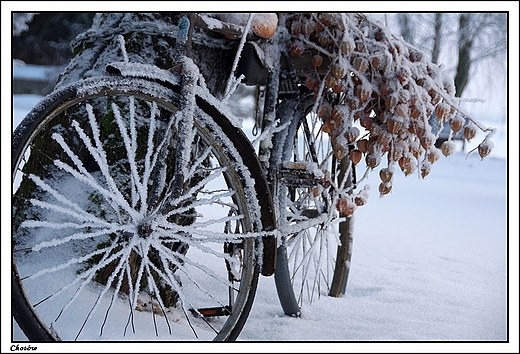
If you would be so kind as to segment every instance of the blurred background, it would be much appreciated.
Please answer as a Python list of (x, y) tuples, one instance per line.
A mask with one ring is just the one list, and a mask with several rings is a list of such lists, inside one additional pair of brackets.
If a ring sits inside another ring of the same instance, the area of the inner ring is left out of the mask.
[[(397, 36), (401, 36), (409, 43), (424, 51), (432, 62), (442, 64), (455, 81), (457, 96), (464, 98), (463, 109), (483, 124), (498, 129), (492, 141), (496, 144), (491, 156), (507, 158), (508, 39), (508, 14), (504, 12), (498, 13), (431, 13), (392, 13), (368, 14), (374, 19), (390, 29)], [(91, 27), (95, 13), (75, 12), (47, 13), (12, 13), (12, 29), (13, 91), (15, 107), (26, 109), (52, 90), (59, 74), (72, 58), (70, 43), (78, 34)], [(253, 124), (248, 119), (254, 115), (254, 89), (250, 87), (242, 87), (236, 94), (233, 101), (235, 114), (245, 119), (245, 125)], [(478, 136), (469, 144), (463, 145), (462, 141), (458, 141), (461, 150), (470, 151), (483, 139), (483, 132), (482, 136)]]

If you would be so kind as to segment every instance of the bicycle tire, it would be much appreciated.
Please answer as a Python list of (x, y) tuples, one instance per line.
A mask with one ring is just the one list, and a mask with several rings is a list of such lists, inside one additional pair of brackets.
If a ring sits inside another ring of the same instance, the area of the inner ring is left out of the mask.
[(259, 235), (272, 216), (266, 211), (272, 207), (256, 197), (258, 190), (267, 187), (257, 161), (250, 158), (246, 139), (207, 98), (197, 97), (191, 155), (185, 162), (187, 175), (181, 196), (171, 201), (167, 183), (175, 172), (174, 149), (176, 139), (175, 120), (181, 98), (178, 87), (168, 87), (138, 78), (104, 77), (85, 80), (54, 92), (34, 108), (15, 130), (12, 143), (13, 218), (12, 235), (12, 315), (30, 341), (122, 340), (235, 340), (245, 323), (254, 299), (260, 269), (258, 259)]
[[(316, 298), (322, 295), (338, 297), (345, 293), (349, 273), (353, 238), (352, 217), (341, 214), (336, 210), (335, 203), (337, 199), (336, 191), (331, 187), (323, 188), (318, 181), (314, 187), (305, 184), (288, 186), (279, 176), (276, 187), (282, 241), (278, 248), (275, 280), (279, 298), (285, 315), (299, 316), (302, 305), (311, 303)], [(287, 127), (275, 135), (270, 165), (273, 174), (288, 162), (293, 162), (303, 168), (307, 166), (318, 166), (320, 171), (336, 171), (336, 176), (331, 176), (338, 184), (343, 182), (343, 187), (351, 187), (352, 181), (350, 172), (341, 177), (342, 181), (338, 182), (338, 170), (348, 171), (350, 162), (348, 157), (340, 161), (335, 160), (330, 139), (321, 129), (321, 118), (311, 111), (315, 102), (314, 96), (304, 96), (300, 99), (287, 99), (278, 108), (277, 115), (280, 119), (280, 125), (287, 124)], [(316, 197), (312, 193), (321, 188)]]

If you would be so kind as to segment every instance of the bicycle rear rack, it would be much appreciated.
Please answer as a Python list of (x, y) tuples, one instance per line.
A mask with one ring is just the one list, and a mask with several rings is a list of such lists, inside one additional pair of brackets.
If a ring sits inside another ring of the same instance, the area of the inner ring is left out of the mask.
[(285, 185), (289, 187), (304, 187), (302, 188), (314, 187), (324, 183), (325, 177), (323, 171), (319, 169), (315, 163), (303, 162), (284, 162), (279, 168), (277, 172), (277, 178)]

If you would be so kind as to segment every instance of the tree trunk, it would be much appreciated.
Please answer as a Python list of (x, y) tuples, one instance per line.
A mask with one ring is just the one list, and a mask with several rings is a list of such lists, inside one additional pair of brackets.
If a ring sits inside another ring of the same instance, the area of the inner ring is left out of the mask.
[(468, 83), (471, 65), (471, 51), (474, 41), (473, 37), (468, 36), (467, 32), (469, 28), (471, 14), (461, 14), (459, 20), (459, 42), (458, 61), (455, 79), (454, 79), (456, 90), (455, 96), (460, 98)]
[(443, 14), (441, 13), (435, 13), (434, 18), (434, 41), (432, 51), (432, 62), (437, 64), (438, 63), (438, 59), (442, 42), (442, 25), (444, 18)]

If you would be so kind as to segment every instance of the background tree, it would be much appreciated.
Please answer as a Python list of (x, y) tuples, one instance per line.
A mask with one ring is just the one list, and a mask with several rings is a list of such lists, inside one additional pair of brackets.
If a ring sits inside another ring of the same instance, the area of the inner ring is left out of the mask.
[(407, 13), (396, 15), (393, 21), (399, 27), (400, 33), (406, 41), (417, 46), (431, 55), (432, 62), (438, 63), (442, 50), (448, 55), (454, 53), (457, 58), (455, 67), (454, 78), (456, 89), (456, 96), (461, 97), (469, 82), (473, 70), (486, 59), (493, 58), (499, 59), (507, 54), (507, 13), (437, 13), (421, 14)]
[[(447, 62), (454, 66), (446, 68), (453, 75), (455, 86), (455, 97), (462, 97), (468, 87), (471, 78), (477, 77), (476, 72), (486, 73), (491, 70), (506, 71), (501, 65), (507, 53), (508, 22), (507, 13), (402, 13), (394, 16), (386, 16), (387, 25), (397, 27), (403, 39), (429, 54), (433, 63)], [(449, 127), (447, 123), (436, 145), (440, 145), (446, 139), (449, 132)], [(431, 119), (430, 123), (435, 130), (439, 129), (436, 119)], [(463, 151), (466, 143), (462, 138), (462, 134), (453, 137), (463, 140)], [(488, 85), (493, 86), (496, 75)], [(488, 63), (489, 67), (483, 65)]]
[(12, 58), (21, 60), (26, 63), (33, 64), (55, 66), (68, 64), (72, 57), (72, 51), (70, 43), (78, 34), (83, 32), (91, 26), (94, 13), (54, 12), (50, 13), (13, 13), (13, 27)]

